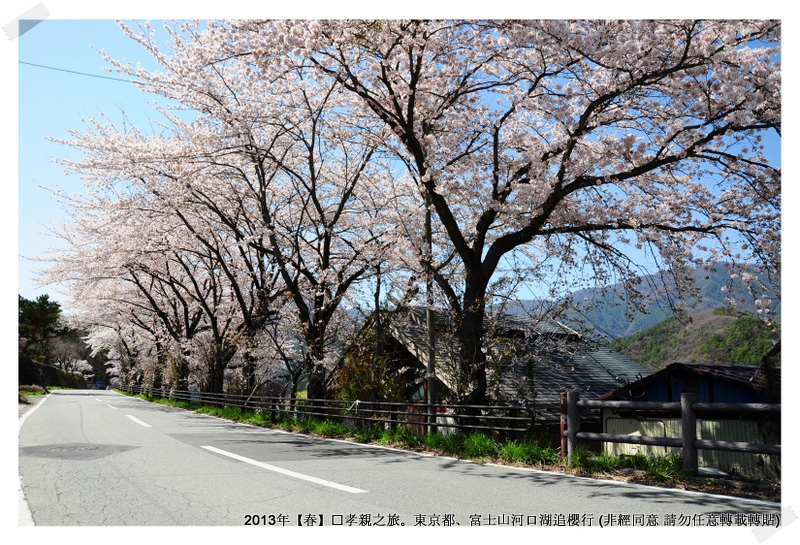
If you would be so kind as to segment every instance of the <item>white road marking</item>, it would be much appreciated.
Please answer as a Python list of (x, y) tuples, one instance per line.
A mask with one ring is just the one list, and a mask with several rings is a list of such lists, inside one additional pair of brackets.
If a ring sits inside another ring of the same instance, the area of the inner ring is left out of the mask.
[(366, 491), (299, 473), (274, 466), (248, 458), (232, 453), (210, 446), (202, 446), (201, 448), (265, 469), (279, 473), (288, 476), (304, 480), (343, 491), (353, 493), (365, 493)]
[(19, 501), (19, 505), (18, 526), (35, 526), (29, 506), (25, 497), (22, 485), (21, 477), (19, 477), (18, 495)]
[(20, 430), (25, 420), (43, 404), (48, 399), (51, 394), (47, 394), (38, 402), (31, 408), (24, 413), (20, 418), (19, 416), (18, 425), (18, 431)]
[[(18, 497), (19, 501), (18, 508), (19, 517), (18, 524), (20, 526), (35, 526), (22, 486), (21, 475), (18, 475)], [(51, 394), (47, 394), (43, 399), (35, 404), (32, 408), (28, 410), (19, 418), (18, 425), (18, 433), (20, 430), (25, 420), (48, 399)]]
[(148, 424), (145, 423), (131, 415), (125, 415), (129, 418), (135, 422), (143, 426), (144, 427), (153, 427)]
[(113, 409), (117, 409), (118, 408), (114, 406), (109, 404), (110, 405), (106, 405), (109, 407)]
[(104, 401), (98, 398), (95, 398), (95, 400), (99, 402), (103, 402)]

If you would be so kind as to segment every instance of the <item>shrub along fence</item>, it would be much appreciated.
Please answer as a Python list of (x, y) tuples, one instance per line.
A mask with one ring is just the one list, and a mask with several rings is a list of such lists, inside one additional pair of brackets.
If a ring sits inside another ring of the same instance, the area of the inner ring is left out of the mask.
[[(562, 456), (566, 456), (569, 464), (579, 441), (595, 441), (663, 446), (682, 449), (683, 467), (685, 476), (696, 476), (698, 472), (698, 449), (718, 450), (781, 456), (781, 445), (757, 443), (701, 439), (697, 438), (697, 425), (698, 415), (711, 414), (717, 415), (724, 414), (738, 415), (747, 414), (749, 419), (756, 420), (759, 415), (772, 414), (780, 415), (781, 405), (761, 403), (697, 403), (695, 393), (683, 393), (680, 402), (643, 402), (582, 400), (578, 391), (571, 391), (562, 396)], [(681, 423), (681, 437), (652, 437), (646, 436), (580, 432), (580, 415), (582, 409), (619, 409), (648, 412), (658, 411), (679, 416)]]
[(445, 435), (456, 430), (466, 431), (480, 430), (511, 434), (524, 434), (532, 430), (534, 422), (534, 412), (526, 406), (488, 405), (451, 405), (408, 402), (379, 402), (309, 399), (212, 393), (161, 388), (150, 388), (139, 385), (125, 385), (117, 388), (128, 393), (159, 397), (202, 405), (225, 407), (234, 407), (262, 414), (268, 414), (273, 421), (283, 418), (317, 418), (350, 423), (355, 427), (364, 427), (380, 425), (394, 429), (398, 426), (406, 426), (416, 433), (437, 431)]

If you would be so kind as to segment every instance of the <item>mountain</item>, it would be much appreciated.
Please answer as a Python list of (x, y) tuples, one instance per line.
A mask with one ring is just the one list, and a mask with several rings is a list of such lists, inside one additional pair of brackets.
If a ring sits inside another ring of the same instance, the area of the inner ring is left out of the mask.
[[(612, 339), (627, 337), (660, 323), (674, 315), (665, 296), (658, 297), (650, 290), (646, 288), (649, 278), (643, 277), (642, 290), (645, 297), (651, 301), (645, 313), (634, 311), (631, 316), (627, 315), (621, 286), (611, 286), (604, 295), (599, 289), (589, 289), (576, 291), (571, 295), (572, 301), (578, 302), (587, 301), (579, 307), (565, 310), (560, 319), (582, 331), (592, 332), (601, 338)], [(720, 266), (708, 271), (697, 269), (694, 274), (696, 286), (699, 292), (699, 301), (689, 301), (695, 306), (689, 310), (691, 315), (726, 306), (724, 287), (731, 285), (730, 274), (726, 266)], [(535, 308), (540, 308), (546, 303), (539, 301), (521, 301), (519, 307), (511, 312), (536, 312)], [(780, 320), (781, 307), (778, 295), (772, 295), (771, 313), (775, 320)], [(756, 308), (752, 301), (740, 300), (736, 310), (752, 313), (756, 313)]]
[(770, 325), (752, 314), (718, 308), (693, 314), (689, 323), (682, 322), (672, 317), (628, 337), (614, 340), (609, 345), (612, 349), (621, 353), (650, 369), (657, 370), (675, 362), (692, 363), (758, 365), (769, 350), (780, 337), (780, 325), (777, 321)]

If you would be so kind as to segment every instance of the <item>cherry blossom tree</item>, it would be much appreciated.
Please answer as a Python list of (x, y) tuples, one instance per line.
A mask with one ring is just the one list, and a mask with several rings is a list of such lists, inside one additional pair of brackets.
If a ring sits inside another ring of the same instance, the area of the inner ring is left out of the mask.
[[(247, 68), (236, 64), (206, 66), (191, 64), (192, 52), (182, 49), (181, 36), (195, 33), (190, 24), (175, 36), (174, 55), (163, 56), (148, 37), (124, 28), (161, 62), (164, 71), (149, 72), (111, 61), (120, 70), (133, 76), (144, 88), (176, 101), (186, 115), (160, 108), (166, 121), (160, 135), (146, 135), (133, 126), (119, 129), (108, 121), (91, 121), (85, 130), (62, 142), (83, 151), (83, 158), (63, 164), (107, 192), (85, 207), (81, 221), (89, 225), (99, 220), (92, 206), (120, 208), (121, 201), (159, 215), (159, 230), (150, 216), (147, 227), (115, 228), (115, 234), (136, 232), (120, 257), (126, 260), (125, 275), (137, 286), (174, 339), (192, 332), (211, 332), (220, 351), (213, 357), (223, 363), (211, 366), (220, 372), (233, 356), (233, 345), (225, 342), (231, 328), (235, 329), (240, 355), (255, 354), (256, 338), (275, 316), (275, 299), (293, 304), (305, 342), (304, 367), (309, 383), (309, 398), (324, 398), (332, 364), (330, 323), (336, 321), (346, 294), (354, 284), (369, 276), (380, 251), (382, 226), (369, 219), (379, 215), (378, 193), (370, 190), (385, 179), (385, 165), (374, 157), (375, 122), (354, 120), (342, 106), (336, 88), (303, 81), (293, 72), (269, 82), (246, 73)], [(255, 360), (245, 361), (248, 390), (255, 388)], [(109, 232), (108, 241), (95, 246), (105, 249), (115, 235)], [(119, 222), (130, 222), (131, 213), (121, 214)], [(157, 290), (167, 309), (152, 294)]]
[[(163, 72), (148, 72), (116, 63), (117, 68), (135, 77), (146, 89), (159, 93), (200, 114), (189, 124), (173, 116), (174, 133), (184, 147), (167, 162), (171, 170), (189, 169), (168, 175), (176, 183), (169, 195), (181, 194), (182, 205), (190, 202), (233, 236), (241, 251), (256, 252), (258, 264), (271, 263), (283, 286), (284, 293), (296, 310), (306, 346), (305, 359), (309, 398), (326, 398), (326, 346), (329, 342), (327, 329), (352, 286), (368, 276), (381, 249), (379, 239), (384, 228), (374, 222), (380, 207), (374, 187), (386, 179), (384, 165), (374, 155), (382, 130), (374, 120), (354, 118), (342, 102), (337, 84), (320, 84), (295, 71), (288, 71), (271, 80), (261, 77), (250, 64), (231, 59), (224, 63), (206, 64), (196, 50), (203, 38), (197, 35), (197, 25), (187, 24), (174, 37), (171, 56), (163, 55), (146, 33), (125, 29), (157, 58), (164, 68)], [(249, 325), (253, 333), (265, 325), (264, 320)], [(195, 38), (185, 43), (184, 36)]]
[(103, 353), (106, 359), (106, 373), (110, 377), (109, 384), (115, 387), (136, 382), (133, 376), (134, 368), (135, 353), (130, 349), (129, 338), (123, 334), (122, 328), (124, 324), (120, 323), (113, 325), (102, 325), (94, 324), (88, 332), (86, 338), (86, 342), (90, 350), (90, 357), (96, 357)]
[(553, 295), (562, 295), (586, 280), (601, 286), (621, 281), (632, 306), (642, 297), (637, 282), (645, 264), (662, 273), (663, 285), (678, 288), (683, 301), (691, 294), (690, 269), (726, 261), (734, 272), (750, 266), (777, 276), (780, 270), (780, 169), (765, 155), (763, 137), (780, 133), (781, 73), (779, 59), (780, 23), (775, 21), (282, 21), (213, 22), (203, 36), (204, 63), (249, 57), (262, 78), (295, 69), (318, 81), (334, 81), (348, 98), (352, 116), (371, 116), (383, 122), (391, 137), (384, 142), (422, 188), (418, 199), (429, 199), (441, 233), (457, 255), (455, 274), (435, 274), (437, 264), (427, 266), (457, 317), (462, 370), (472, 386), (468, 401), (485, 401), (484, 319), (490, 284), (504, 258), (519, 251), (532, 261), (528, 273), (550, 284)]
[(48, 364), (53, 365), (66, 371), (85, 374), (93, 371), (93, 368), (86, 358), (85, 350), (85, 346), (82, 340), (83, 332), (76, 330), (72, 330), (67, 334), (56, 338), (50, 339), (46, 343), (46, 351), (49, 360)]
[[(202, 371), (205, 388), (222, 392), (224, 371), (238, 346), (236, 336), (243, 326), (225, 272), (233, 266), (229, 263), (220, 266), (214, 250), (226, 245), (218, 233), (206, 234), (212, 242), (195, 235), (186, 225), (190, 210), (184, 208), (181, 215), (175, 214), (174, 203), (162, 198), (162, 186), (149, 179), (151, 185), (130, 183), (143, 180), (142, 175), (125, 168), (133, 162), (126, 159), (121, 165), (110, 150), (102, 151), (109, 138), (116, 142), (114, 148), (121, 151), (125, 148), (123, 135), (112, 136), (106, 131), (100, 135), (89, 132), (80, 138), (86, 154), (81, 164), (64, 163), (88, 176), (92, 169), (102, 170), (104, 179), (83, 195), (69, 196), (61, 194), (73, 217), (55, 233), (67, 242), (66, 250), (60, 250), (45, 276), (48, 281), (59, 281), (68, 285), (76, 309), (82, 310), (90, 326), (112, 327), (118, 319), (128, 321), (141, 335), (136, 353), (154, 358), (151, 386), (164, 378), (169, 386), (187, 387), (191, 367)], [(195, 337), (204, 334), (200, 352), (194, 349)], [(151, 348), (141, 348), (144, 338), (152, 344)], [(205, 360), (197, 362), (199, 352)], [(215, 349), (210, 351), (208, 338)]]

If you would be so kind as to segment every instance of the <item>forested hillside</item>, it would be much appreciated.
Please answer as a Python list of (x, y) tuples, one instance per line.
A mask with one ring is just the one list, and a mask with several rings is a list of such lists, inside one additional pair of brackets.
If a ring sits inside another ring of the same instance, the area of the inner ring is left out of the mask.
[(690, 322), (680, 321), (672, 317), (628, 337), (617, 339), (610, 343), (611, 348), (622, 353), (646, 367), (655, 370), (660, 369), (674, 362), (697, 363), (724, 363), (757, 365), (776, 340), (780, 340), (780, 324), (776, 322), (770, 325), (753, 314), (727, 311), (723, 308), (702, 311), (692, 316)]

